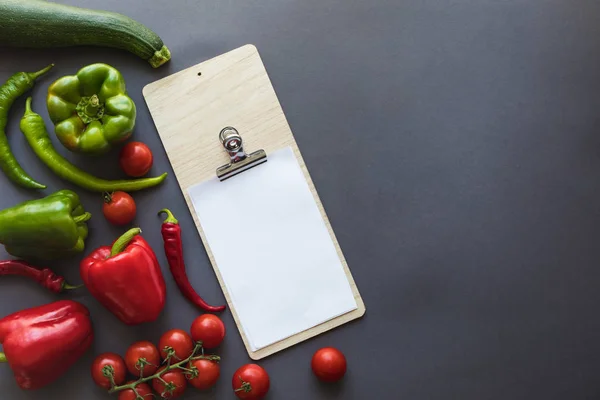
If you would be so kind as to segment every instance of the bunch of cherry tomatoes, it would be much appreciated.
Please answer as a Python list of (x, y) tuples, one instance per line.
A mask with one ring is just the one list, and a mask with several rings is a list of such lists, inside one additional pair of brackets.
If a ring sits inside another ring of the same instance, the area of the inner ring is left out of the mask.
[[(193, 321), (190, 331), (191, 335), (180, 329), (172, 329), (161, 336), (158, 347), (147, 341), (136, 342), (128, 348), (124, 358), (114, 353), (102, 353), (94, 360), (91, 370), (93, 380), (96, 384), (112, 393), (118, 393), (118, 400), (135, 400), (144, 399), (153, 394), (153, 390), (165, 399), (174, 399), (180, 397), (186, 390), (189, 385), (201, 390), (209, 389), (216, 383), (220, 375), (219, 356), (204, 356), (204, 349), (211, 349), (220, 345), (225, 336), (225, 326), (219, 318), (211, 314), (204, 314)], [(137, 379), (133, 381), (127, 381), (127, 372)], [(134, 385), (134, 387), (120, 388), (121, 385)], [(182, 366), (173, 367), (182, 361), (186, 361)], [(198, 348), (202, 349), (201, 353), (194, 353)]]
[[(94, 382), (111, 393), (118, 393), (118, 400), (145, 400), (158, 392), (160, 398), (173, 399), (180, 397), (189, 386), (202, 390), (209, 389), (215, 385), (220, 376), (219, 356), (204, 355), (204, 349), (213, 349), (221, 344), (225, 336), (225, 326), (219, 317), (211, 314), (204, 314), (194, 320), (189, 333), (180, 329), (172, 329), (162, 335), (157, 346), (148, 341), (140, 341), (132, 344), (127, 350), (124, 358), (114, 353), (102, 353), (94, 360), (91, 371)], [(270, 387), (270, 379), (266, 370), (256, 364), (247, 364), (237, 369), (232, 378), (232, 388), (237, 397), (244, 400), (259, 400), (265, 397)], [(327, 382), (335, 382), (343, 378), (347, 368), (345, 355), (331, 346), (319, 350), (312, 356), (311, 367), (315, 375), (321, 380)], [(128, 381), (127, 373), (136, 378)]]

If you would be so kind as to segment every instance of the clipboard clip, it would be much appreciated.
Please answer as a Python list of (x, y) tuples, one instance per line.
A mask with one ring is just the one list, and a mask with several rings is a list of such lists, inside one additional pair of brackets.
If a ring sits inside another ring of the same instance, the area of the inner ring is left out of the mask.
[(227, 152), (230, 158), (230, 163), (217, 168), (216, 173), (220, 181), (223, 181), (249, 169), (259, 165), (267, 161), (267, 157), (266, 152), (262, 149), (249, 154), (244, 151), (242, 137), (236, 129), (232, 127), (225, 127), (219, 134), (219, 138), (223, 146)]

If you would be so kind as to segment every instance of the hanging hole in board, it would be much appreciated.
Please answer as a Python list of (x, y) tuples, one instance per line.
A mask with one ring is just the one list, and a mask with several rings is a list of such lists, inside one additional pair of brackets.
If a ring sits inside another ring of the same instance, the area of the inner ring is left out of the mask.
[(197, 75), (200, 76), (203, 74), (200, 72), (198, 72)]

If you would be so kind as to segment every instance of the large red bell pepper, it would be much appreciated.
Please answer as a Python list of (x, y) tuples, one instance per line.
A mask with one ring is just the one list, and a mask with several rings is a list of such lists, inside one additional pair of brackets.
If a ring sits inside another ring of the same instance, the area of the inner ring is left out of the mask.
[(38, 389), (51, 383), (62, 376), (89, 348), (93, 340), (93, 332), (88, 310), (85, 306), (75, 301), (64, 300), (14, 313), (10, 315), (0, 319), (0, 342), (3, 346), (4, 353), (0, 353), (0, 361), (8, 363), (13, 372), (18, 385), (23, 389)]
[(166, 288), (165, 283), (161, 269), (154, 252), (148, 243), (139, 235), (141, 231), (138, 227), (128, 231), (115, 241), (112, 247), (104, 246), (97, 249), (81, 262), (80, 269), (82, 279), (90, 292), (100, 303), (126, 324), (131, 325), (155, 321), (165, 306)]

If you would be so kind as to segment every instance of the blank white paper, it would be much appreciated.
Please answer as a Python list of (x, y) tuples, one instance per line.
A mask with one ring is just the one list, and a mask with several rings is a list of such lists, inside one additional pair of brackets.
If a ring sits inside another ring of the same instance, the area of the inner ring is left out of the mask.
[(268, 161), (220, 183), (217, 177), (189, 188), (189, 193), (204, 233), (252, 351), (258, 350), (356, 309), (357, 304), (330, 235), (292, 149), (288, 147), (268, 155)]

